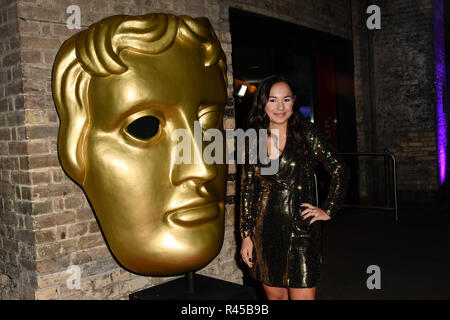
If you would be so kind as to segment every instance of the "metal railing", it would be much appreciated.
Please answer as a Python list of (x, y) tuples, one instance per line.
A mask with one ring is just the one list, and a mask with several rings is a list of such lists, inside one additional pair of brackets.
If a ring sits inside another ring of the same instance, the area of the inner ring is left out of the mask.
[[(398, 213), (397, 190), (397, 181), (396, 162), (396, 158), (392, 153), (388, 152), (379, 152), (381, 153), (373, 152), (344, 152), (339, 154), (343, 156), (361, 156), (380, 157), (384, 157), (384, 163), (386, 179), (386, 194), (387, 206), (378, 206), (356, 205), (342, 205), (342, 207), (355, 208), (375, 209), (382, 210), (388, 210), (395, 211), (395, 221), (398, 222)], [(394, 201), (394, 205), (392, 208), (391, 204), (390, 189), (391, 191), (390, 183), (391, 179), (390, 179), (389, 158), (392, 159), (392, 177), (393, 185)]]

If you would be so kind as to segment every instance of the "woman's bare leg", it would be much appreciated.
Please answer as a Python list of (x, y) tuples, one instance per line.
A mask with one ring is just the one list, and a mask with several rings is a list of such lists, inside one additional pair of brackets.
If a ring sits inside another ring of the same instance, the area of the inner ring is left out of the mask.
[(284, 287), (277, 287), (269, 286), (263, 283), (263, 287), (267, 298), (269, 300), (289, 300), (288, 289)]
[(288, 288), (289, 294), (289, 298), (292, 300), (315, 300), (316, 288), (317, 287), (314, 287), (310, 288)]

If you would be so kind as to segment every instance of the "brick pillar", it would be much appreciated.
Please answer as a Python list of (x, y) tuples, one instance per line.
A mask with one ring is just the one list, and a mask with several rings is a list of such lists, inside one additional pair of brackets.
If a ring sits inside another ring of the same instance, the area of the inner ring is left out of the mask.
[[(366, 24), (367, 17), (366, 10), (369, 5), (367, 1), (352, 0), (353, 41), (354, 57), (354, 73), (357, 134), (358, 139), (357, 144), (357, 152), (375, 152), (376, 148), (376, 137), (373, 133), (376, 127), (375, 106), (373, 97), (375, 93), (375, 87), (373, 81), (373, 51), (372, 34), (378, 31), (372, 31), (367, 29)], [(358, 157), (359, 172), (359, 191), (362, 204), (366, 201), (373, 201), (373, 193), (377, 183), (374, 180), (374, 167), (375, 163), (373, 158), (363, 157)]]
[(26, 168), (25, 161), (28, 150), (28, 144), (26, 140), (25, 121), (22, 74), (20, 60), (20, 47), (17, 14), (17, 2), (2, 0), (0, 4), (0, 199), (0, 299), (14, 299), (31, 298), (33, 294), (29, 289), (32, 284), (33, 277), (34, 233), (29, 214), (32, 210), (31, 195), (28, 188), (31, 178)]
[(377, 138), (377, 151), (389, 150), (397, 156), (398, 164), (398, 188), (400, 201), (425, 202), (430, 202), (436, 199), (438, 187), (436, 139), (436, 101), (434, 84), (435, 76), (433, 42), (433, 15), (432, 0), (410, 0), (388, 1), (378, 1), (382, 15), (382, 23), (381, 30), (374, 33), (373, 41), (374, 77), (376, 89), (375, 95), (376, 117), (376, 129), (373, 133)]
[[(432, 0), (413, 1), (409, 0), (389, 1), (384, 0), (372, 1), (361, 1), (353, 0), (353, 31), (355, 66), (355, 94), (357, 117), (358, 143), (358, 152), (391, 152), (397, 157), (398, 201), (429, 202), (436, 200), (438, 187), (436, 145), (435, 92), (433, 84), (434, 79), (432, 13)], [(381, 204), (385, 203), (384, 166), (382, 159), (374, 160), (363, 157), (360, 161), (360, 193), (363, 200), (367, 198), (371, 205), (375, 199)], [(372, 4), (379, 5), (381, 12), (381, 30), (367, 30), (365, 21), (369, 16), (365, 9)]]
[(31, 210), (30, 194), (24, 187), (30, 183), (30, 177), (24, 166), (23, 160), (27, 153), (27, 145), (24, 124), (25, 120), (24, 103), (22, 91), (22, 73), (20, 67), (20, 52), (19, 33), (17, 21), (17, 2), (2, 0), (0, 4), (0, 180), (1, 213), (0, 218), (0, 299), (18, 299), (30, 297), (31, 293), (28, 289), (30, 285), (33, 253), (33, 232), (28, 215)]

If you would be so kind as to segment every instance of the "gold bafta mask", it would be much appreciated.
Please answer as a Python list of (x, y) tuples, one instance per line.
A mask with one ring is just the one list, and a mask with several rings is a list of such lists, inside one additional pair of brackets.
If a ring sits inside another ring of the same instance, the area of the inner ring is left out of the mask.
[[(157, 276), (170, 276), (200, 269), (216, 257), (222, 247), (224, 228), (224, 204), (227, 168), (225, 163), (206, 164), (202, 155), (206, 142), (194, 140), (194, 123), (200, 124), (202, 129), (216, 128), (223, 132), (222, 119), (227, 97), (226, 60), (218, 40), (207, 18), (192, 18), (159, 13), (142, 16), (111, 16), (68, 39), (60, 49), (55, 60), (52, 78), (53, 96), (61, 122), (58, 139), (58, 151), (61, 164), (68, 175), (82, 187), (91, 204), (105, 239), (113, 255), (124, 268), (135, 273)], [(185, 129), (189, 134), (192, 152), (201, 158), (201, 162), (177, 164), (175, 160), (178, 141), (171, 138), (177, 129)]]

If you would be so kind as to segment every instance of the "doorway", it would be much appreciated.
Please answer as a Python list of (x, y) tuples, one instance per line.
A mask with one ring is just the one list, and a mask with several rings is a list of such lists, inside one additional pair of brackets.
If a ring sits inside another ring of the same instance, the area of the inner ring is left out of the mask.
[[(352, 41), (305, 27), (234, 8), (230, 8), (229, 14), (232, 43), (232, 62), (234, 79), (256, 86), (266, 77), (273, 74), (284, 76), (291, 80), (297, 97), (296, 104), (305, 119), (316, 124), (338, 152), (357, 152), (357, 144), (354, 87), (353, 45)], [(246, 123), (253, 99), (252, 94), (248, 91), (242, 95), (235, 94), (235, 108), (236, 128), (246, 129)], [(357, 165), (356, 160), (346, 159), (351, 171), (352, 180), (347, 195), (346, 204), (359, 202), (358, 192)], [(319, 203), (326, 198), (329, 182), (329, 177), (324, 168), (319, 165), (316, 171), (319, 183)], [(236, 196), (239, 197), (239, 179), (236, 179)]]

